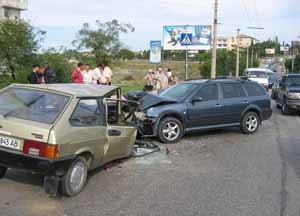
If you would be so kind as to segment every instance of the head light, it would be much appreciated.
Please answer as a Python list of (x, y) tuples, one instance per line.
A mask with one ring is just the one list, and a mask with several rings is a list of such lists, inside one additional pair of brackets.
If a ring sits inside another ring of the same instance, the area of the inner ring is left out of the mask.
[(157, 109), (156, 109), (153, 107), (149, 109), (146, 111), (146, 117), (155, 117), (153, 118), (158, 117), (158, 114)]
[(288, 98), (291, 99), (300, 99), (300, 93), (288, 93)]

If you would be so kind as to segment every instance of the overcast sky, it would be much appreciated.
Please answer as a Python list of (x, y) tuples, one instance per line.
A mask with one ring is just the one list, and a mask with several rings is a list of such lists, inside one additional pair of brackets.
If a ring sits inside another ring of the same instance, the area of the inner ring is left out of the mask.
[[(24, 12), (23, 17), (30, 20), (33, 25), (47, 31), (47, 36), (44, 47), (55, 47), (64, 46), (71, 47), (71, 42), (75, 37), (77, 32), (85, 22), (93, 23), (97, 20), (106, 21), (113, 19), (117, 19), (123, 22), (129, 22), (136, 28), (135, 32), (122, 37), (122, 41), (130, 48), (136, 50), (148, 49), (150, 40), (158, 40), (162, 39), (162, 25), (200, 24), (209, 25), (213, 23), (213, 0), (111, 0), (107, 1), (101, 0), (29, 0), (29, 7), (28, 11)], [(280, 40), (290, 41), (296, 39), (300, 34), (300, 7), (299, 0), (220, 0), (219, 11), (219, 36), (231, 36), (236, 34), (236, 29), (241, 27), (241, 32), (256, 37), (260, 40), (268, 39), (269, 37), (274, 38), (277, 34)], [(257, 26), (264, 27), (266, 30), (253, 30), (247, 29), (247, 26)]]

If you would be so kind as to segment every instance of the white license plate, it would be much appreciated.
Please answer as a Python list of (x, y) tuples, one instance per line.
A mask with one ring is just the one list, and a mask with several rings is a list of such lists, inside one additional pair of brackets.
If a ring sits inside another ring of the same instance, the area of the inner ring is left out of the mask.
[(0, 135), (0, 146), (12, 149), (19, 150), (20, 150), (21, 146), (21, 141), (17, 139), (13, 138), (6, 137), (2, 135)]

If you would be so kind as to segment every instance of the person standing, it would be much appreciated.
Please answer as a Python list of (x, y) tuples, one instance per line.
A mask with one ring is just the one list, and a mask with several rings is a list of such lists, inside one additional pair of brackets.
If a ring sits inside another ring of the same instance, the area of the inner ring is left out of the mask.
[(103, 66), (103, 70), (102, 75), (104, 78), (104, 80), (106, 80), (103, 84), (105, 83), (107, 85), (111, 85), (112, 81), (113, 73), (111, 69), (109, 68), (107, 63), (106, 62)]
[(145, 84), (144, 90), (145, 92), (149, 92), (153, 91), (154, 82), (153, 81), (153, 71), (154, 70), (150, 69), (145, 77), (144, 76)]
[(96, 68), (93, 70), (92, 74), (93, 84), (97, 84), (100, 85), (101, 83), (101, 79), (102, 69), (101, 64), (98, 64)]
[(89, 64), (87, 64), (85, 65), (85, 69), (82, 73), (83, 77), (83, 83), (86, 84), (93, 84), (93, 81), (92, 72), (91, 68)]
[(158, 76), (159, 85), (158, 94), (162, 93), (162, 92), (168, 88), (168, 77), (165, 71), (161, 70)]
[(45, 83), (49, 84), (54, 83), (55, 83), (56, 74), (54, 70), (50, 67), (48, 62), (47, 61), (44, 65), (44, 73)]
[(84, 69), (84, 64), (80, 62), (81, 63), (78, 63), (77, 67), (72, 73), (72, 77), (71, 75), (72, 81), (73, 83), (82, 84), (83, 84), (83, 77), (82, 73)]
[(30, 84), (39, 84), (39, 76), (41, 68), (39, 65), (36, 64), (32, 66), (32, 71), (30, 75), (28, 76), (28, 80)]

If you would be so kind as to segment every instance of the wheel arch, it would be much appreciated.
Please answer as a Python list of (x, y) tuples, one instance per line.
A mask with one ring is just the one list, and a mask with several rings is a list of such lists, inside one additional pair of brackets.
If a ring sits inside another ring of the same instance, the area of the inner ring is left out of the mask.
[(252, 112), (256, 113), (259, 117), (260, 119), (260, 124), (262, 120), (262, 113), (261, 109), (257, 106), (251, 106), (247, 107), (244, 111), (241, 116), (241, 121), (243, 118), (247, 113)]

